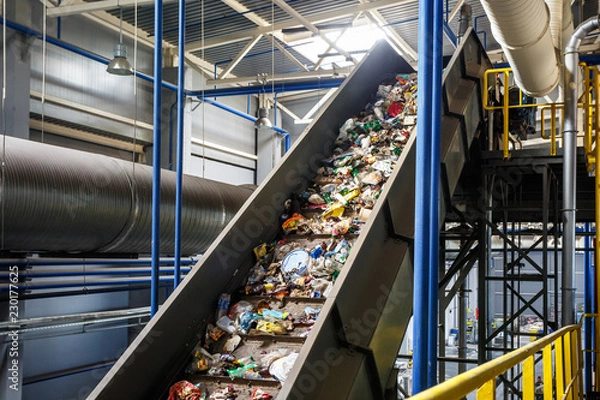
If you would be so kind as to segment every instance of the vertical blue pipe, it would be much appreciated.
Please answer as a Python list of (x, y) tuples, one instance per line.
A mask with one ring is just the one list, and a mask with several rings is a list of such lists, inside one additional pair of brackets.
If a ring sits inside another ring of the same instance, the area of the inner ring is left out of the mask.
[(168, 154), (168, 166), (169, 170), (173, 170), (172, 150), (173, 142), (173, 112), (176, 105), (177, 107), (177, 101), (171, 105), (169, 113), (169, 133)]
[(285, 137), (285, 152), (287, 153), (289, 151), (290, 145), (290, 134), (288, 133)]
[(429, 282), (429, 248), (428, 235), (431, 194), (430, 189), (431, 174), (429, 152), (431, 148), (431, 125), (432, 71), (433, 67), (432, 58), (432, 44), (433, 6), (432, 1), (420, 1), (419, 5), (418, 84), (418, 114), (424, 117), (419, 119), (417, 126), (417, 148), (416, 171), (415, 206), (414, 277), (414, 313), (413, 322), (414, 326), (413, 345), (413, 394), (417, 394), (427, 388), (428, 334), (430, 329), (427, 318)]
[[(589, 314), (594, 313), (594, 272), (592, 262), (591, 239), (590, 235), (585, 235), (584, 272), (584, 313)], [(591, 393), (592, 385), (592, 353), (586, 352), (584, 356), (585, 367), (584, 370), (584, 377), (585, 393)], [(585, 349), (593, 349), (592, 339), (593, 337), (593, 324), (591, 319), (586, 318), (584, 322), (585, 344)], [(585, 232), (590, 233), (591, 231), (590, 223), (585, 223)]]
[(183, 166), (184, 128), (185, 99), (184, 86), (184, 78), (185, 70), (184, 66), (185, 54), (185, 0), (179, 0), (179, 50), (178, 81), (177, 100), (178, 104), (177, 123), (177, 142), (176, 193), (175, 216), (175, 230), (174, 253), (175, 262), (174, 267), (174, 289), (176, 289), (180, 281), (181, 274), (180, 272), (181, 244), (182, 204)]
[(158, 309), (159, 293), (159, 271), (160, 249), (160, 196), (161, 174), (161, 125), (162, 85), (158, 84), (162, 81), (162, 0), (155, 0), (155, 17), (154, 25), (155, 33), (154, 60), (154, 76), (153, 95), (154, 99), (153, 110), (153, 172), (152, 195), (152, 248), (151, 297), (151, 316), (155, 315)]
[(429, 215), (429, 285), (428, 294), (429, 300), (427, 313), (429, 330), (427, 331), (428, 341), (428, 365), (427, 386), (431, 387), (437, 385), (437, 364), (438, 312), (439, 253), (439, 234), (440, 228), (439, 224), (440, 174), (440, 158), (442, 99), (442, 85), (443, 27), (445, 23), (443, 17), (443, 0), (434, 0), (433, 23), (433, 44), (431, 114), (430, 169), (431, 169)]

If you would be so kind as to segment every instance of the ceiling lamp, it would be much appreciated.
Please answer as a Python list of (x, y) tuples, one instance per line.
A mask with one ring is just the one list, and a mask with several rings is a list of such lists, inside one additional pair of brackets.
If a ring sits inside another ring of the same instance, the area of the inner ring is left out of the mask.
[(268, 119), (269, 113), (268, 109), (264, 107), (260, 107), (258, 111), (258, 118), (255, 123), (255, 127), (259, 129), (262, 128), (271, 128), (272, 124), (270, 120)]
[(122, 31), (122, 7), (120, 10), (120, 18), (119, 43), (115, 45), (113, 54), (114, 58), (110, 62), (107, 67), (107, 71), (111, 74), (122, 76), (126, 76), (133, 75), (133, 69), (131, 65), (127, 59), (127, 47), (123, 44)]

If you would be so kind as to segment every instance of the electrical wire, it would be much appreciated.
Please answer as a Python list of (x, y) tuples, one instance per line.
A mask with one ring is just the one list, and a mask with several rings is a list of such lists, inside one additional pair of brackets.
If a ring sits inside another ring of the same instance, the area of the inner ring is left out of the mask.
[[(202, 129), (201, 133), (202, 137), (202, 178), (205, 178), (206, 163), (205, 152), (206, 147), (205, 146), (205, 103), (206, 102), (202, 101)], [(205, 60), (205, 42), (204, 7), (204, 0), (201, 0), (201, 39), (202, 47), (201, 56), (202, 60)], [(202, 100), (205, 96), (205, 80), (201, 78), (201, 82)]]
[[(135, 172), (136, 158), (137, 154), (135, 150), (137, 142), (138, 109), (138, 80), (136, 76), (137, 74), (138, 50), (138, 0), (134, 0), (134, 43), (133, 66), (134, 71), (133, 80), (134, 111), (133, 138), (133, 146), (134, 150), (132, 156), (132, 174), (135, 179)], [(133, 178), (133, 190), (135, 194), (136, 189), (135, 182), (137, 181)]]
[[(274, 88), (275, 84), (275, 44), (274, 25), (275, 27), (275, 5), (274, 0), (272, 0), (271, 15), (271, 67), (271, 76), (272, 90), (271, 92), (274, 97), (275, 92)], [(272, 156), (272, 170), (275, 166), (277, 161), (275, 156), (276, 152), (276, 143), (278, 138), (276, 132), (273, 130), (271, 130)], [(274, 118), (276, 114), (275, 111), (275, 104), (273, 101), (273, 121), (272, 126), (276, 126), (277, 122)]]
[(41, 142), (44, 143), (45, 125), (45, 109), (46, 87), (47, 48), (47, 8), (46, 4), (43, 4), (43, 16), (42, 49), (42, 85), (41, 108)]

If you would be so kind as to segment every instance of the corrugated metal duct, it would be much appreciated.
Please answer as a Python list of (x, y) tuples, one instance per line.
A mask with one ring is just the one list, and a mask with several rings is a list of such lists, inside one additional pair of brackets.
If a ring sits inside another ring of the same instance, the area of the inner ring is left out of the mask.
[(558, 59), (554, 47), (550, 29), (550, 13), (544, 0), (481, 0), (482, 5), (489, 19), (494, 37), (501, 46), (513, 70), (516, 83), (524, 92), (531, 96), (540, 97), (550, 93), (557, 85), (560, 77)]
[[(4, 153), (5, 166), (2, 172), (0, 186), (1, 249), (5, 251), (26, 252), (72, 252), (141, 254), (150, 252), (151, 238), (151, 205), (152, 167), (103, 156), (15, 138), (6, 136), (5, 143), (0, 140), (1, 157)], [(206, 250), (252, 192), (251, 188), (234, 186), (186, 175), (183, 188), (182, 233), (181, 251), (183, 255), (197, 254)], [(161, 189), (161, 253), (172, 253), (174, 246), (174, 227), (175, 173), (163, 170)]]

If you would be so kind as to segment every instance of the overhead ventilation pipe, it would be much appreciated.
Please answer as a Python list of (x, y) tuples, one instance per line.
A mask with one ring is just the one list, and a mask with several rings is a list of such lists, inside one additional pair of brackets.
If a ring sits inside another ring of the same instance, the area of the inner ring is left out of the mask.
[[(550, 12), (550, 29), (554, 47), (558, 50), (561, 56), (573, 32), (573, 16), (570, 5), (572, 1), (568, 0), (545, 0)], [(559, 57), (559, 62), (561, 62), (562, 57)]]
[(565, 56), (564, 91), (565, 95), (564, 108), (564, 130), (563, 134), (564, 140), (563, 177), (563, 219), (562, 272), (562, 326), (575, 323), (574, 269), (575, 265), (576, 203), (576, 176), (577, 166), (576, 162), (577, 140), (577, 119), (578, 87), (576, 83), (579, 79), (579, 49), (584, 38), (590, 33), (600, 28), (600, 15), (582, 23), (575, 31), (571, 37), (565, 50)]
[(472, 8), (469, 4), (465, 3), (460, 7), (459, 21), (459, 25), (457, 37), (457, 43), (460, 44), (467, 30), (472, 24)]
[[(0, 154), (4, 155), (5, 166), (0, 182), (0, 249), (5, 252), (44, 252), (148, 254), (151, 249), (151, 221), (152, 167), (104, 156), (6, 136), (0, 143)], [(186, 175), (183, 181), (182, 234), (181, 255), (191, 255), (204, 252), (250, 195), (252, 188), (231, 185)], [(161, 186), (161, 252), (172, 254), (174, 246), (175, 172), (163, 170)]]
[(550, 14), (544, 0), (481, 0), (481, 4), (485, 10), (490, 22), (493, 35), (501, 46), (513, 70), (516, 84), (528, 95), (536, 97), (541, 97), (551, 92), (559, 82), (559, 72), (558, 59), (554, 48), (549, 24)]

